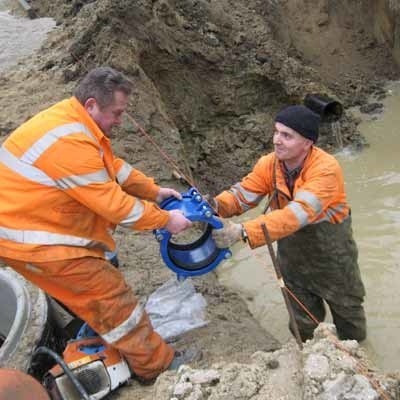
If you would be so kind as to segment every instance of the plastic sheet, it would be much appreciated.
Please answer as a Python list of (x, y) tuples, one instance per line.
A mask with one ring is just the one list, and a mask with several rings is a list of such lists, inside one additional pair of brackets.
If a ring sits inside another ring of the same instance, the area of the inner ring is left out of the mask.
[(169, 280), (151, 294), (146, 304), (146, 310), (154, 328), (164, 340), (170, 340), (179, 336), (186, 332), (206, 325), (205, 315), (206, 301), (200, 293), (196, 293), (194, 286), (190, 278), (183, 281), (179, 281), (174, 277)]

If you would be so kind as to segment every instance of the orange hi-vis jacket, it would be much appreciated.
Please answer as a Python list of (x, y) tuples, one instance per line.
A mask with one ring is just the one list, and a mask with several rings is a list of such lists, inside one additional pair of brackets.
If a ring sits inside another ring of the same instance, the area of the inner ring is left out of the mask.
[(350, 210), (346, 200), (343, 175), (341, 167), (336, 159), (318, 147), (313, 146), (306, 158), (300, 173), (295, 182), (292, 196), (286, 184), (282, 163), (275, 156), (274, 152), (260, 158), (251, 172), (241, 182), (236, 184), (216, 197), (218, 204), (218, 211), (221, 217), (229, 217), (240, 214), (256, 206), (265, 196), (269, 196), (271, 211), (256, 218), (243, 223), (244, 228), (248, 236), (249, 245), (253, 248), (264, 245), (266, 241), (262, 229), (262, 223), (265, 223), (272, 241), (278, 240), (292, 234), (308, 224), (316, 224), (325, 221), (335, 224), (340, 223), (348, 217)]
[(165, 226), (169, 218), (168, 212), (161, 210), (154, 202), (160, 188), (154, 181), (119, 158), (114, 157), (110, 142), (77, 99), (73, 97), (60, 102), (38, 114), (19, 127), (9, 136), (0, 149), (0, 256), (32, 262), (52, 261), (90, 256), (103, 257), (105, 251), (114, 250), (115, 244), (111, 235), (116, 225), (137, 230), (148, 230)]

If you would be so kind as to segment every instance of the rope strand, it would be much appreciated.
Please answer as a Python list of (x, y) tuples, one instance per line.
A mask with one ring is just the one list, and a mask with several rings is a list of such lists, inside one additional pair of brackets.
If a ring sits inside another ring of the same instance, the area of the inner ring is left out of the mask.
[(156, 142), (145, 130), (130, 114), (126, 112), (126, 115), (129, 120), (140, 132), (145, 138), (147, 140), (153, 145), (166, 162), (172, 166), (175, 171), (179, 174), (179, 176), (187, 182), (189, 186), (197, 187), (194, 181), (186, 176), (181, 170), (177, 163), (173, 158), (166, 153), (166, 151), (161, 148)]

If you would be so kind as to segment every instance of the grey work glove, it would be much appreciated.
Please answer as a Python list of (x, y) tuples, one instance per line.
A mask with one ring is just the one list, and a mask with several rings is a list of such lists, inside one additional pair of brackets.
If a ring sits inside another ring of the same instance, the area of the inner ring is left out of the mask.
[(212, 233), (212, 237), (214, 240), (218, 248), (228, 248), (238, 241), (242, 239), (243, 235), (243, 228), (241, 224), (230, 222), (232, 221), (223, 221), (223, 227), (219, 229), (213, 229)]

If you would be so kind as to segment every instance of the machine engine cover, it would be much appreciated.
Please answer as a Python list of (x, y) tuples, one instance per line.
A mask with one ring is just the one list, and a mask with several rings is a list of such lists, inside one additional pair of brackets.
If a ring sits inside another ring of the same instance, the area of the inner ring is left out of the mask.
[[(113, 348), (98, 336), (95, 333), (87, 324), (84, 324), (77, 335), (77, 339), (70, 341), (67, 345), (63, 355), (64, 360), (68, 367), (81, 384), (88, 394), (94, 399), (98, 400), (103, 398), (110, 392), (127, 381), (131, 376), (131, 372), (127, 363), (117, 349)], [(73, 383), (60, 366), (56, 365), (49, 372), (45, 378), (45, 385), (52, 396), (53, 400), (81, 400), (80, 394)]]

